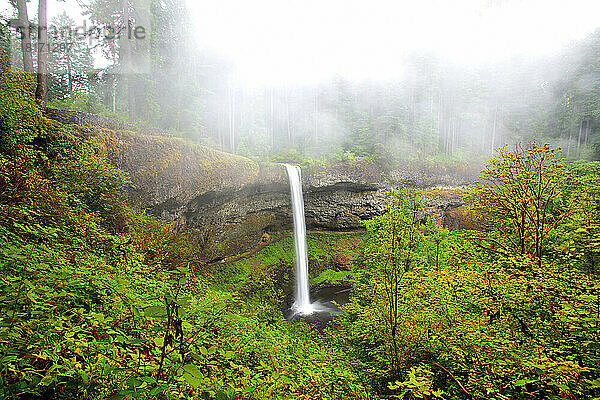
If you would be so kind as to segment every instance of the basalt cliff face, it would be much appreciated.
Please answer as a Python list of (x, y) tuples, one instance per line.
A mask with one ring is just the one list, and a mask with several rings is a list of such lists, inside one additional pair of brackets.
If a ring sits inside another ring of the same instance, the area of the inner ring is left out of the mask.
[[(249, 159), (169, 136), (163, 132), (145, 131), (143, 127), (119, 123), (82, 113), (66, 114), (54, 111), (46, 114), (64, 123), (77, 123), (82, 132), (112, 164), (128, 173), (131, 181), (130, 199), (150, 213), (166, 220), (179, 220), (194, 231), (207, 260), (215, 260), (246, 251), (258, 244), (265, 233), (292, 229), (289, 183), (283, 166), (269, 163), (259, 165)], [(389, 189), (398, 186), (423, 189), (430, 189), (423, 194), (422, 199), (427, 212), (435, 214), (442, 221), (449, 221), (454, 229), (460, 225), (450, 212), (465, 204), (457, 191), (440, 190), (439, 187), (459, 187), (473, 183), (480, 169), (475, 166), (457, 165), (450, 168), (441, 164), (410, 162), (386, 169), (374, 161), (360, 161), (350, 164), (342, 164), (325, 167), (305, 167), (302, 172), (307, 228), (311, 230), (345, 231), (362, 229), (361, 222), (382, 215), (390, 201), (386, 195)]]
[[(150, 209), (164, 218), (177, 217), (188, 226), (196, 230), (199, 243), (210, 261), (245, 251), (259, 243), (265, 233), (292, 229), (292, 219), (289, 184), (282, 165), (263, 165), (255, 180), (241, 187), (207, 191), (182, 204), (165, 203)], [(434, 169), (425, 179), (415, 175), (414, 170), (423, 173), (424, 165), (421, 170), (407, 166), (402, 170), (393, 171), (395, 176), (402, 178), (396, 181), (387, 177), (378, 165), (372, 162), (362, 162), (350, 166), (341, 165), (324, 168), (304, 168), (303, 173), (303, 185), (307, 230), (347, 231), (363, 229), (362, 222), (383, 214), (390, 201), (388, 194), (390, 188), (401, 185), (408, 187), (424, 189), (440, 186), (462, 186), (472, 182), (476, 174), (470, 170), (448, 172), (442, 169)], [(423, 192), (421, 199), (427, 213), (435, 214), (441, 222), (446, 221), (450, 211), (465, 204), (458, 190), (430, 189)]]
[[(237, 190), (230, 190), (223, 192), (210, 192), (197, 197), (184, 206), (184, 210), (181, 214), (182, 220), (189, 226), (197, 230), (200, 243), (209, 259), (216, 259), (247, 250), (259, 242), (264, 233), (292, 229), (292, 217), (290, 203), (290, 188), (284, 183), (256, 183)], [(312, 230), (316, 229), (342, 231), (360, 229), (362, 220), (370, 219), (382, 213), (387, 203), (385, 191), (372, 186), (350, 182), (341, 182), (323, 187), (304, 187), (305, 214), (307, 229)]]

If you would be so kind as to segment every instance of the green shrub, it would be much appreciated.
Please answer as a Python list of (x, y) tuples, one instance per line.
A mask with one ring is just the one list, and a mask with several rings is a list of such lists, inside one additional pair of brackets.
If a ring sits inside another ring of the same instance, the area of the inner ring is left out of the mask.
[(49, 102), (48, 106), (52, 108), (71, 110), (95, 114), (112, 117), (115, 117), (106, 107), (102, 102), (100, 98), (95, 94), (82, 91), (75, 91), (69, 94), (67, 98), (63, 100), (54, 99)]
[(11, 154), (24, 154), (30, 151), (30, 146), (35, 138), (44, 134), (42, 113), (36, 104), (33, 96), (34, 84), (32, 77), (22, 72), (11, 68), (10, 60), (0, 52), (0, 152)]

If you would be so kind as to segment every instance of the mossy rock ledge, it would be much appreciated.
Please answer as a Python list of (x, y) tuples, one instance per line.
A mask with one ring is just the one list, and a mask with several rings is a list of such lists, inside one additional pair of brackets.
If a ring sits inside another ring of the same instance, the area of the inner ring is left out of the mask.
[[(442, 222), (446, 221), (445, 215), (453, 209), (463, 206), (462, 191), (458, 188), (472, 183), (477, 175), (474, 168), (461, 174), (433, 169), (426, 179), (419, 178), (425, 175), (423, 166), (413, 169), (408, 165), (403, 165), (393, 172), (395, 178), (403, 177), (400, 182), (394, 179), (373, 161), (348, 165), (334, 165), (330, 167), (303, 167), (302, 175), (306, 222), (308, 230), (339, 231), (350, 231), (363, 229), (362, 222), (382, 214), (389, 203), (387, 195), (390, 188), (400, 185), (424, 190), (422, 200), (427, 213), (432, 213)], [(199, 195), (184, 205), (179, 217), (189, 226), (197, 230), (199, 241), (208, 259), (214, 260), (245, 251), (259, 243), (265, 232), (292, 230), (292, 216), (289, 185), (285, 170), (282, 166), (274, 164), (262, 164), (256, 181), (240, 188), (229, 188), (218, 191), (209, 191)], [(153, 209), (159, 216), (170, 213), (164, 206)], [(438, 189), (447, 186), (454, 187), (450, 189)]]

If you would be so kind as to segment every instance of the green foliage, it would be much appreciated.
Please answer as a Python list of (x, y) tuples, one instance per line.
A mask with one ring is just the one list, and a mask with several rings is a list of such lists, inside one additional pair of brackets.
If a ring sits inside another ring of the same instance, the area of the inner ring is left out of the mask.
[(338, 284), (344, 282), (348, 282), (350, 277), (350, 271), (338, 271), (327, 269), (320, 274), (309, 282), (313, 285), (317, 285), (322, 283), (333, 284)]
[(431, 266), (435, 266), (436, 269), (445, 263), (450, 254), (449, 245), (450, 234), (449, 230), (441, 226), (434, 217), (428, 216), (425, 228), (425, 233), (427, 236), (427, 240), (425, 244), (426, 247), (424, 251), (426, 255), (428, 264)]
[[(318, 336), (304, 323), (289, 324), (278, 311), (279, 292), (271, 275), (257, 271), (237, 277), (242, 285), (224, 289), (211, 278), (189, 233), (177, 223), (167, 224), (151, 219), (128, 205), (125, 190), (129, 178), (100, 158), (91, 144), (78, 136), (76, 128), (47, 124), (43, 130), (50, 133), (36, 142), (35, 158), (11, 153), (0, 155), (0, 360), (0, 397), (22, 399), (113, 399), (156, 398), (265, 399), (366, 398), (366, 392), (352, 371), (352, 365), (343, 352)], [(312, 243), (321, 243), (321, 250), (311, 252), (312, 257), (324, 257), (326, 238), (316, 238)], [(252, 282), (260, 275), (263, 288)], [(280, 259), (273, 251), (264, 258)], [(253, 285), (261, 290), (247, 291)], [(288, 239), (281, 244), (290, 247)]]
[[(87, 142), (76, 127), (65, 127), (45, 120), (26, 92), (28, 78), (5, 69), (0, 79), (2, 112), (0, 166), (0, 397), (20, 399), (121, 399), (146, 398), (259, 399), (473, 398), (522, 399), (595, 398), (600, 395), (600, 288), (598, 281), (600, 254), (600, 169), (597, 163), (571, 163), (565, 167), (550, 145), (503, 150), (484, 173), (484, 181), (471, 191), (475, 206), (488, 223), (484, 232), (449, 233), (430, 217), (425, 221), (415, 191), (391, 191), (391, 205), (384, 215), (365, 223), (367, 234), (310, 233), (308, 239), (310, 274), (314, 284), (352, 280), (353, 295), (343, 314), (322, 332), (301, 321), (285, 321), (279, 308), (287, 287), (292, 283), (293, 245), (291, 236), (274, 235), (272, 244), (249, 258), (208, 266), (203, 262), (193, 235), (177, 222), (168, 224), (152, 219), (130, 205), (125, 194), (129, 178), (101, 157), (104, 152)], [(367, 146), (357, 130), (356, 145)]]
[(525, 148), (518, 146), (512, 152), (506, 147), (501, 148), (497, 157), (491, 160), (487, 167), (483, 170), (479, 182), (471, 188), (470, 199), (473, 203), (472, 207), (484, 217), (485, 234), (477, 235), (481, 246), (503, 256), (529, 255), (536, 258), (541, 263), (547, 240), (554, 234), (565, 215), (561, 193), (569, 174), (563, 162), (557, 155), (557, 150), (546, 144), (539, 146), (534, 141)]
[(51, 172), (57, 186), (61, 191), (70, 195), (73, 202), (81, 202), (87, 211), (95, 213), (103, 219), (108, 227), (117, 230), (124, 230), (128, 217), (129, 209), (127, 205), (126, 192), (122, 189), (130, 182), (123, 172), (107, 163), (105, 159), (98, 155), (89, 143), (82, 143), (73, 128), (64, 127), (47, 139), (45, 145), (47, 157), (51, 158), (48, 168)]
[(362, 264), (364, 268), (357, 279), (359, 289), (367, 291), (368, 295), (362, 294), (359, 301), (348, 307), (348, 312), (357, 315), (359, 326), (358, 332), (359, 340), (363, 341), (372, 335), (374, 344), (372, 356), (384, 363), (391, 373), (396, 373), (404, 367), (407, 357), (411, 356), (410, 352), (417, 350), (404, 348), (406, 327), (415, 322), (407, 317), (406, 308), (410, 306), (413, 300), (410, 291), (414, 271), (421, 261), (418, 248), (423, 242), (422, 234), (415, 225), (420, 208), (417, 198), (417, 192), (391, 191), (392, 201), (387, 213), (373, 220), (365, 222), (368, 234), (364, 241), (362, 251)]
[(110, 113), (106, 107), (101, 103), (100, 99), (97, 95), (84, 92), (85, 91), (74, 91), (65, 95), (63, 99), (53, 99), (50, 101), (48, 106), (52, 108), (72, 110), (95, 114), (116, 118), (117, 116)]
[[(501, 201), (516, 203), (523, 210), (535, 209), (544, 200), (556, 198), (551, 194), (543, 196), (545, 188), (556, 185), (561, 201), (554, 204), (550, 222), (555, 220), (564, 206), (571, 211), (559, 220), (545, 240), (543, 259), (517, 251), (491, 251), (480, 243), (500, 239), (494, 224), (485, 232), (450, 233), (435, 227), (433, 219), (429, 220), (415, 246), (405, 244), (401, 253), (391, 245), (394, 232), (409, 222), (402, 213), (392, 209), (385, 215), (367, 224), (369, 231), (362, 250), (361, 262), (355, 269), (354, 294), (344, 316), (337, 321), (335, 333), (345, 338), (341, 341), (357, 359), (365, 380), (378, 393), (404, 398), (470, 398), (523, 399), (594, 398), (598, 396), (600, 320), (597, 311), (600, 304), (597, 263), (598, 187), (594, 164), (574, 164), (569, 175), (561, 168), (547, 170), (541, 189), (535, 177), (545, 167), (555, 167), (552, 148), (514, 154), (501, 153), (487, 176), (497, 178), (475, 188), (473, 196), (486, 194), (487, 203), (476, 199), (479, 211), (487, 214), (510, 236), (524, 225), (509, 213), (503, 214)], [(395, 255), (402, 261), (402, 252), (418, 262), (390, 282), (397, 282), (398, 297), (378, 282), (395, 271), (389, 267)], [(390, 362), (393, 347), (388, 320), (397, 316), (398, 362)], [(444, 256), (437, 259), (431, 256), (432, 248), (439, 248)], [(528, 184), (538, 188), (537, 192), (527, 191)]]
[(0, 52), (0, 152), (18, 154), (25, 154), (31, 150), (31, 143), (35, 138), (44, 134), (42, 118), (42, 114), (36, 105), (33, 95), (34, 82), (30, 76), (20, 71), (12, 69), (10, 61), (4, 54)]
[(550, 250), (554, 252), (557, 258), (561, 258), (563, 263), (571, 265), (590, 274), (599, 274), (600, 268), (600, 162), (575, 162), (569, 166), (572, 176), (565, 188), (565, 196), (568, 200), (569, 213), (557, 236), (553, 242)]
[(406, 380), (402, 381), (396, 381), (396, 383), (388, 385), (389, 389), (393, 391), (400, 389), (399, 394), (393, 397), (402, 399), (407, 395), (416, 399), (429, 399), (444, 398), (442, 391), (432, 389), (433, 385), (433, 378), (435, 375), (427, 366), (419, 365), (419, 366), (411, 368), (408, 372)]

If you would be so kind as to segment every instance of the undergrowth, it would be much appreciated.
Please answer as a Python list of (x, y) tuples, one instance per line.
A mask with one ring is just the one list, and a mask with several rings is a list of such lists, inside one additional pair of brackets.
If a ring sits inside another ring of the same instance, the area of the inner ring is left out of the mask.
[[(0, 66), (0, 397), (18, 399), (120, 399), (143, 398), (262, 399), (291, 398), (308, 399), (365, 398), (365, 390), (352, 373), (351, 361), (301, 323), (289, 324), (269, 299), (275, 299), (278, 291), (268, 282), (250, 298), (245, 292), (246, 284), (224, 286), (217, 283), (184, 228), (176, 223), (166, 224), (148, 216), (131, 205), (126, 194), (129, 177), (106, 161), (102, 150), (86, 140), (76, 127), (64, 126), (45, 119), (30, 95), (32, 83), (26, 75), (11, 70), (5, 59)], [(233, 274), (243, 283), (254, 279), (245, 269)]]

